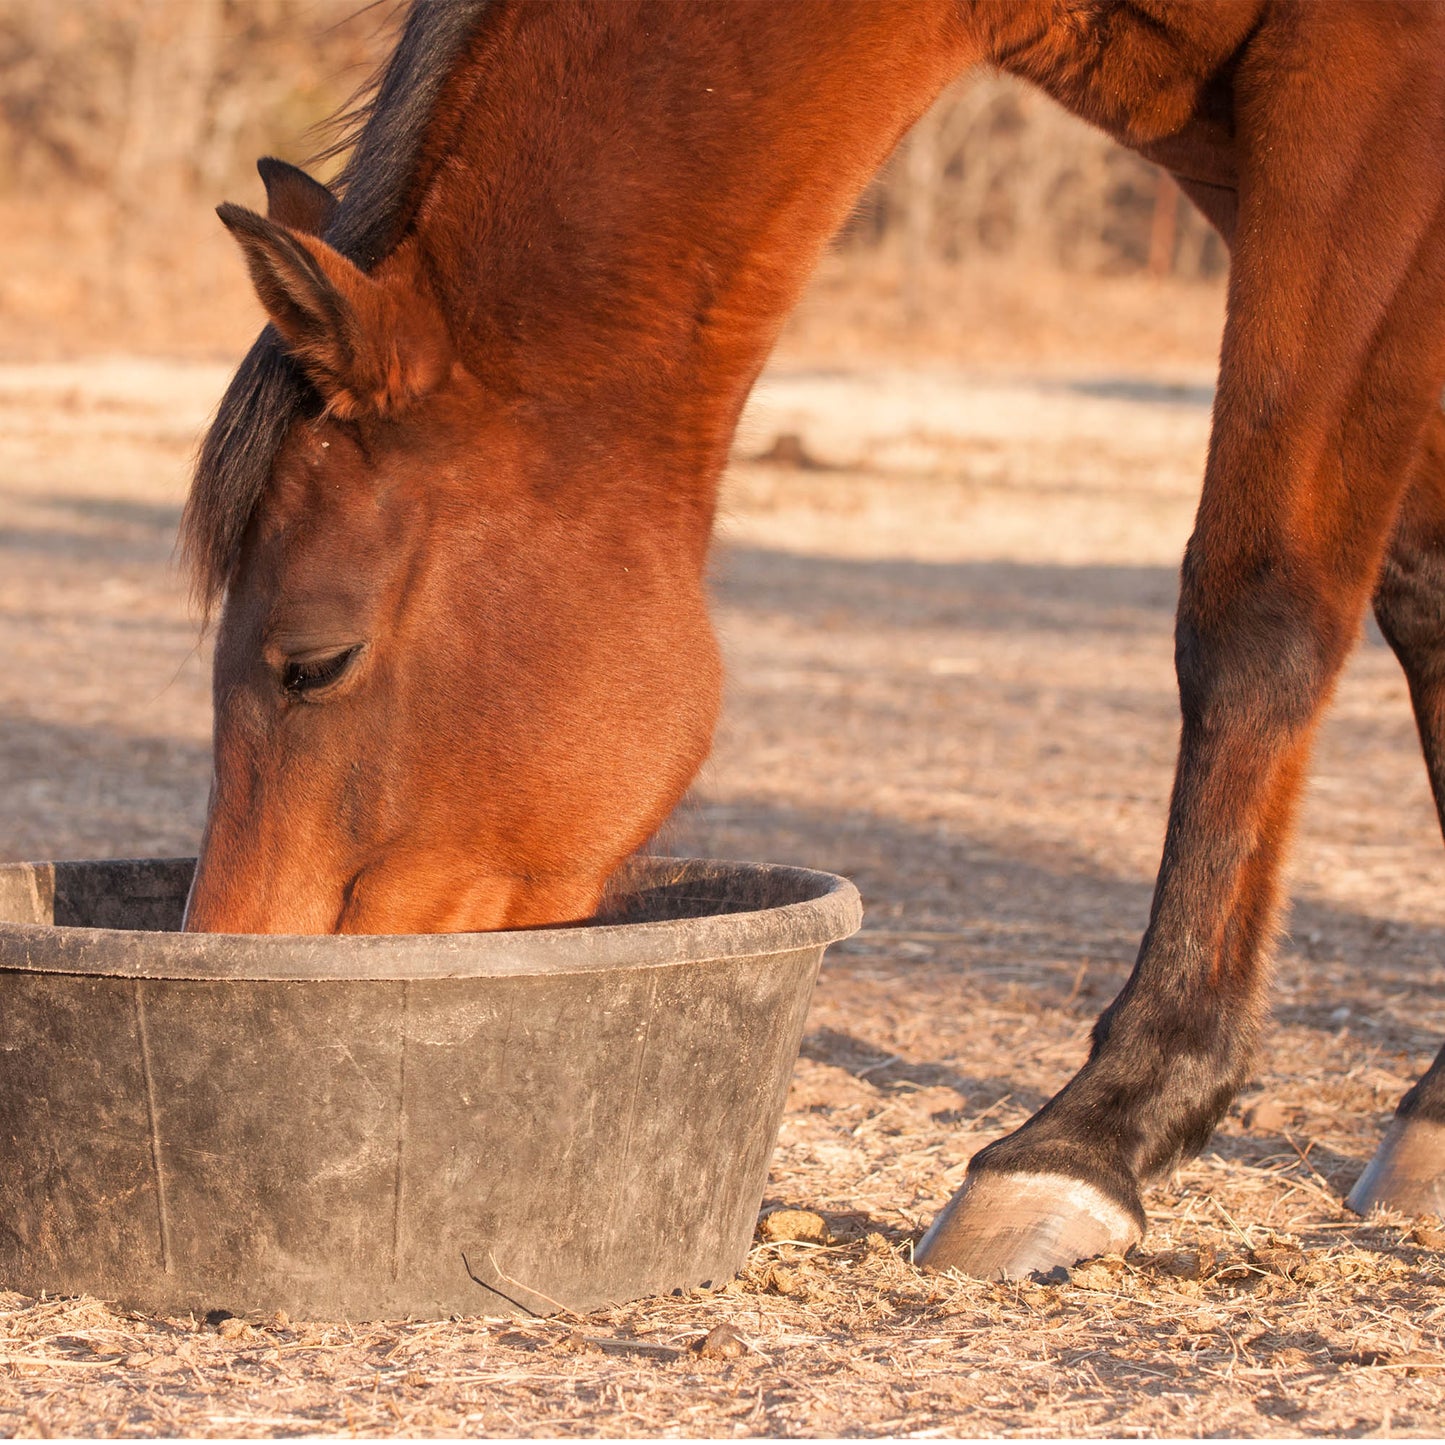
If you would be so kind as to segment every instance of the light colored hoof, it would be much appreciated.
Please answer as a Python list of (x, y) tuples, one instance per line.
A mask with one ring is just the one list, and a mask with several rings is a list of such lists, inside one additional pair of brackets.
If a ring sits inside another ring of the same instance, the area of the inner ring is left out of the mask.
[(1375, 1155), (1345, 1201), (1348, 1208), (1363, 1216), (1375, 1208), (1385, 1208), (1413, 1216), (1429, 1214), (1445, 1217), (1445, 1125), (1418, 1118), (1394, 1117)]
[(953, 1270), (982, 1279), (1017, 1279), (1106, 1253), (1122, 1253), (1143, 1236), (1134, 1216), (1090, 1184), (1065, 1176), (1046, 1174), (1010, 1174), (991, 1171), (969, 1176), (922, 1239), (914, 1255), (916, 1264), (933, 1271)]

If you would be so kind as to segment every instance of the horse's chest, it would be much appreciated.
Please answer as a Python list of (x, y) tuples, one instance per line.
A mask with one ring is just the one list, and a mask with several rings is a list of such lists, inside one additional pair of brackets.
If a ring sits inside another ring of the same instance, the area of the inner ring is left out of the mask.
[(1034, 82), (1070, 110), (1109, 131), (1126, 144), (1138, 146), (1175, 134), (1209, 107), (1209, 96), (1259, 18), (1261, 0), (1221, 0), (1207, 5), (1180, 0), (1071, 0), (1065, 4), (1001, 5), (993, 14), (992, 54), (1002, 67)]

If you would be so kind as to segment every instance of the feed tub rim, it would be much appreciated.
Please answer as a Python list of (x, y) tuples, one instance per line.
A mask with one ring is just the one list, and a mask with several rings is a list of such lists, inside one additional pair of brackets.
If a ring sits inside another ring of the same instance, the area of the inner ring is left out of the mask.
[[(379, 935), (205, 934), (0, 921), (0, 971), (165, 980), (350, 982), (536, 976), (675, 966), (823, 948), (856, 933), (862, 918), (861, 898), (850, 880), (827, 872), (782, 864), (656, 857), (633, 860), (622, 877), (634, 884), (701, 884), (737, 874), (784, 883), (809, 896), (789, 903), (693, 917), (493, 932)], [(182, 859), (78, 860), (102, 865), (145, 862), (157, 865), (195, 863)], [(58, 863), (0, 865), (0, 871), (53, 869)]]

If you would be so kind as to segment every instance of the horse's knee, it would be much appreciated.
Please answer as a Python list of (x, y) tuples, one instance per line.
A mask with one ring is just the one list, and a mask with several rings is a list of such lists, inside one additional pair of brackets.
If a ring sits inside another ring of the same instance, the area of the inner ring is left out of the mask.
[(1175, 660), (1185, 727), (1198, 735), (1260, 733), (1273, 737), (1307, 727), (1324, 699), (1346, 653), (1356, 619), (1346, 601), (1319, 586), (1300, 584), (1276, 568), (1259, 567), (1248, 577), (1205, 582), (1187, 556), (1176, 626)]

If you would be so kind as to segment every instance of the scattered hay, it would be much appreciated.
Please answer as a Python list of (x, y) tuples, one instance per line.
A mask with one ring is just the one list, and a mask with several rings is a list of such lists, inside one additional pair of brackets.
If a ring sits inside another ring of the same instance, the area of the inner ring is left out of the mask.
[[(950, 441), (943, 409), (930, 424), (922, 467), (869, 475), (743, 466), (734, 478), (732, 527), (743, 545), (721, 564), (721, 614), (732, 663), (730, 709), (704, 792), (676, 830), (680, 852), (801, 860), (854, 875), (870, 907), (864, 932), (826, 961), (772, 1170), (764, 1231), (739, 1277), (715, 1289), (567, 1318), (362, 1323), (133, 1317), (97, 1302), (0, 1296), (0, 1432), (20, 1436), (563, 1435), (1439, 1435), (1445, 1425), (1445, 1230), (1437, 1222), (1349, 1216), (1340, 1206), (1396, 1101), (1439, 1043), (1439, 848), (1402, 682), (1383, 644), (1362, 645), (1319, 746), (1318, 792), (1297, 851), (1294, 938), (1280, 958), (1276, 1016), (1256, 1078), (1201, 1158), (1151, 1194), (1144, 1248), (1038, 1280), (994, 1284), (916, 1272), (909, 1251), (980, 1145), (1024, 1120), (1084, 1057), (1091, 1020), (1122, 982), (1147, 910), (1174, 753), (1171, 596), (1201, 468), (1208, 409), (1073, 396), (984, 389), (969, 439)], [(9, 531), (0, 540), (0, 583), (12, 665), (1, 677), (4, 839), (31, 855), (180, 851), (194, 844), (207, 777), (207, 696), (200, 668), (172, 681), (195, 636), (167, 568), (189, 433), (178, 402), (61, 406), (19, 379), (4, 398)], [(848, 427), (798, 421), (820, 456), (843, 455)], [(849, 391), (852, 426), (886, 376)], [(783, 1224), (784, 1212), (809, 1216), (811, 1235)]]
[(757, 1231), (759, 1239), (766, 1243), (791, 1242), (824, 1245), (832, 1243), (833, 1238), (824, 1219), (820, 1215), (808, 1210), (782, 1208), (769, 1211), (761, 1217)]
[[(95, 1301), (0, 1297), (0, 1427), (13, 1434), (275, 1435), (296, 1433), (562, 1435), (1010, 1434), (1340, 1434), (1388, 1425), (1397, 1433), (1436, 1433), (1445, 1413), (1445, 1260), (1418, 1239), (1428, 1226), (1343, 1221), (1315, 1195), (1299, 1191), (1304, 1165), (1236, 1174), (1218, 1153), (1183, 1172), (1144, 1249), (1085, 1263), (1054, 1278), (994, 1283), (917, 1272), (909, 1262), (914, 1233), (895, 1216), (861, 1229), (840, 1212), (833, 1241), (761, 1240), (737, 1280), (679, 1298), (633, 1302), (580, 1320), (488, 1319), (336, 1325), (286, 1321), (156, 1319), (116, 1313)], [(1290, 1229), (1229, 1222), (1278, 1213), (1293, 1201)], [(819, 1194), (848, 1182), (818, 1177)]]

